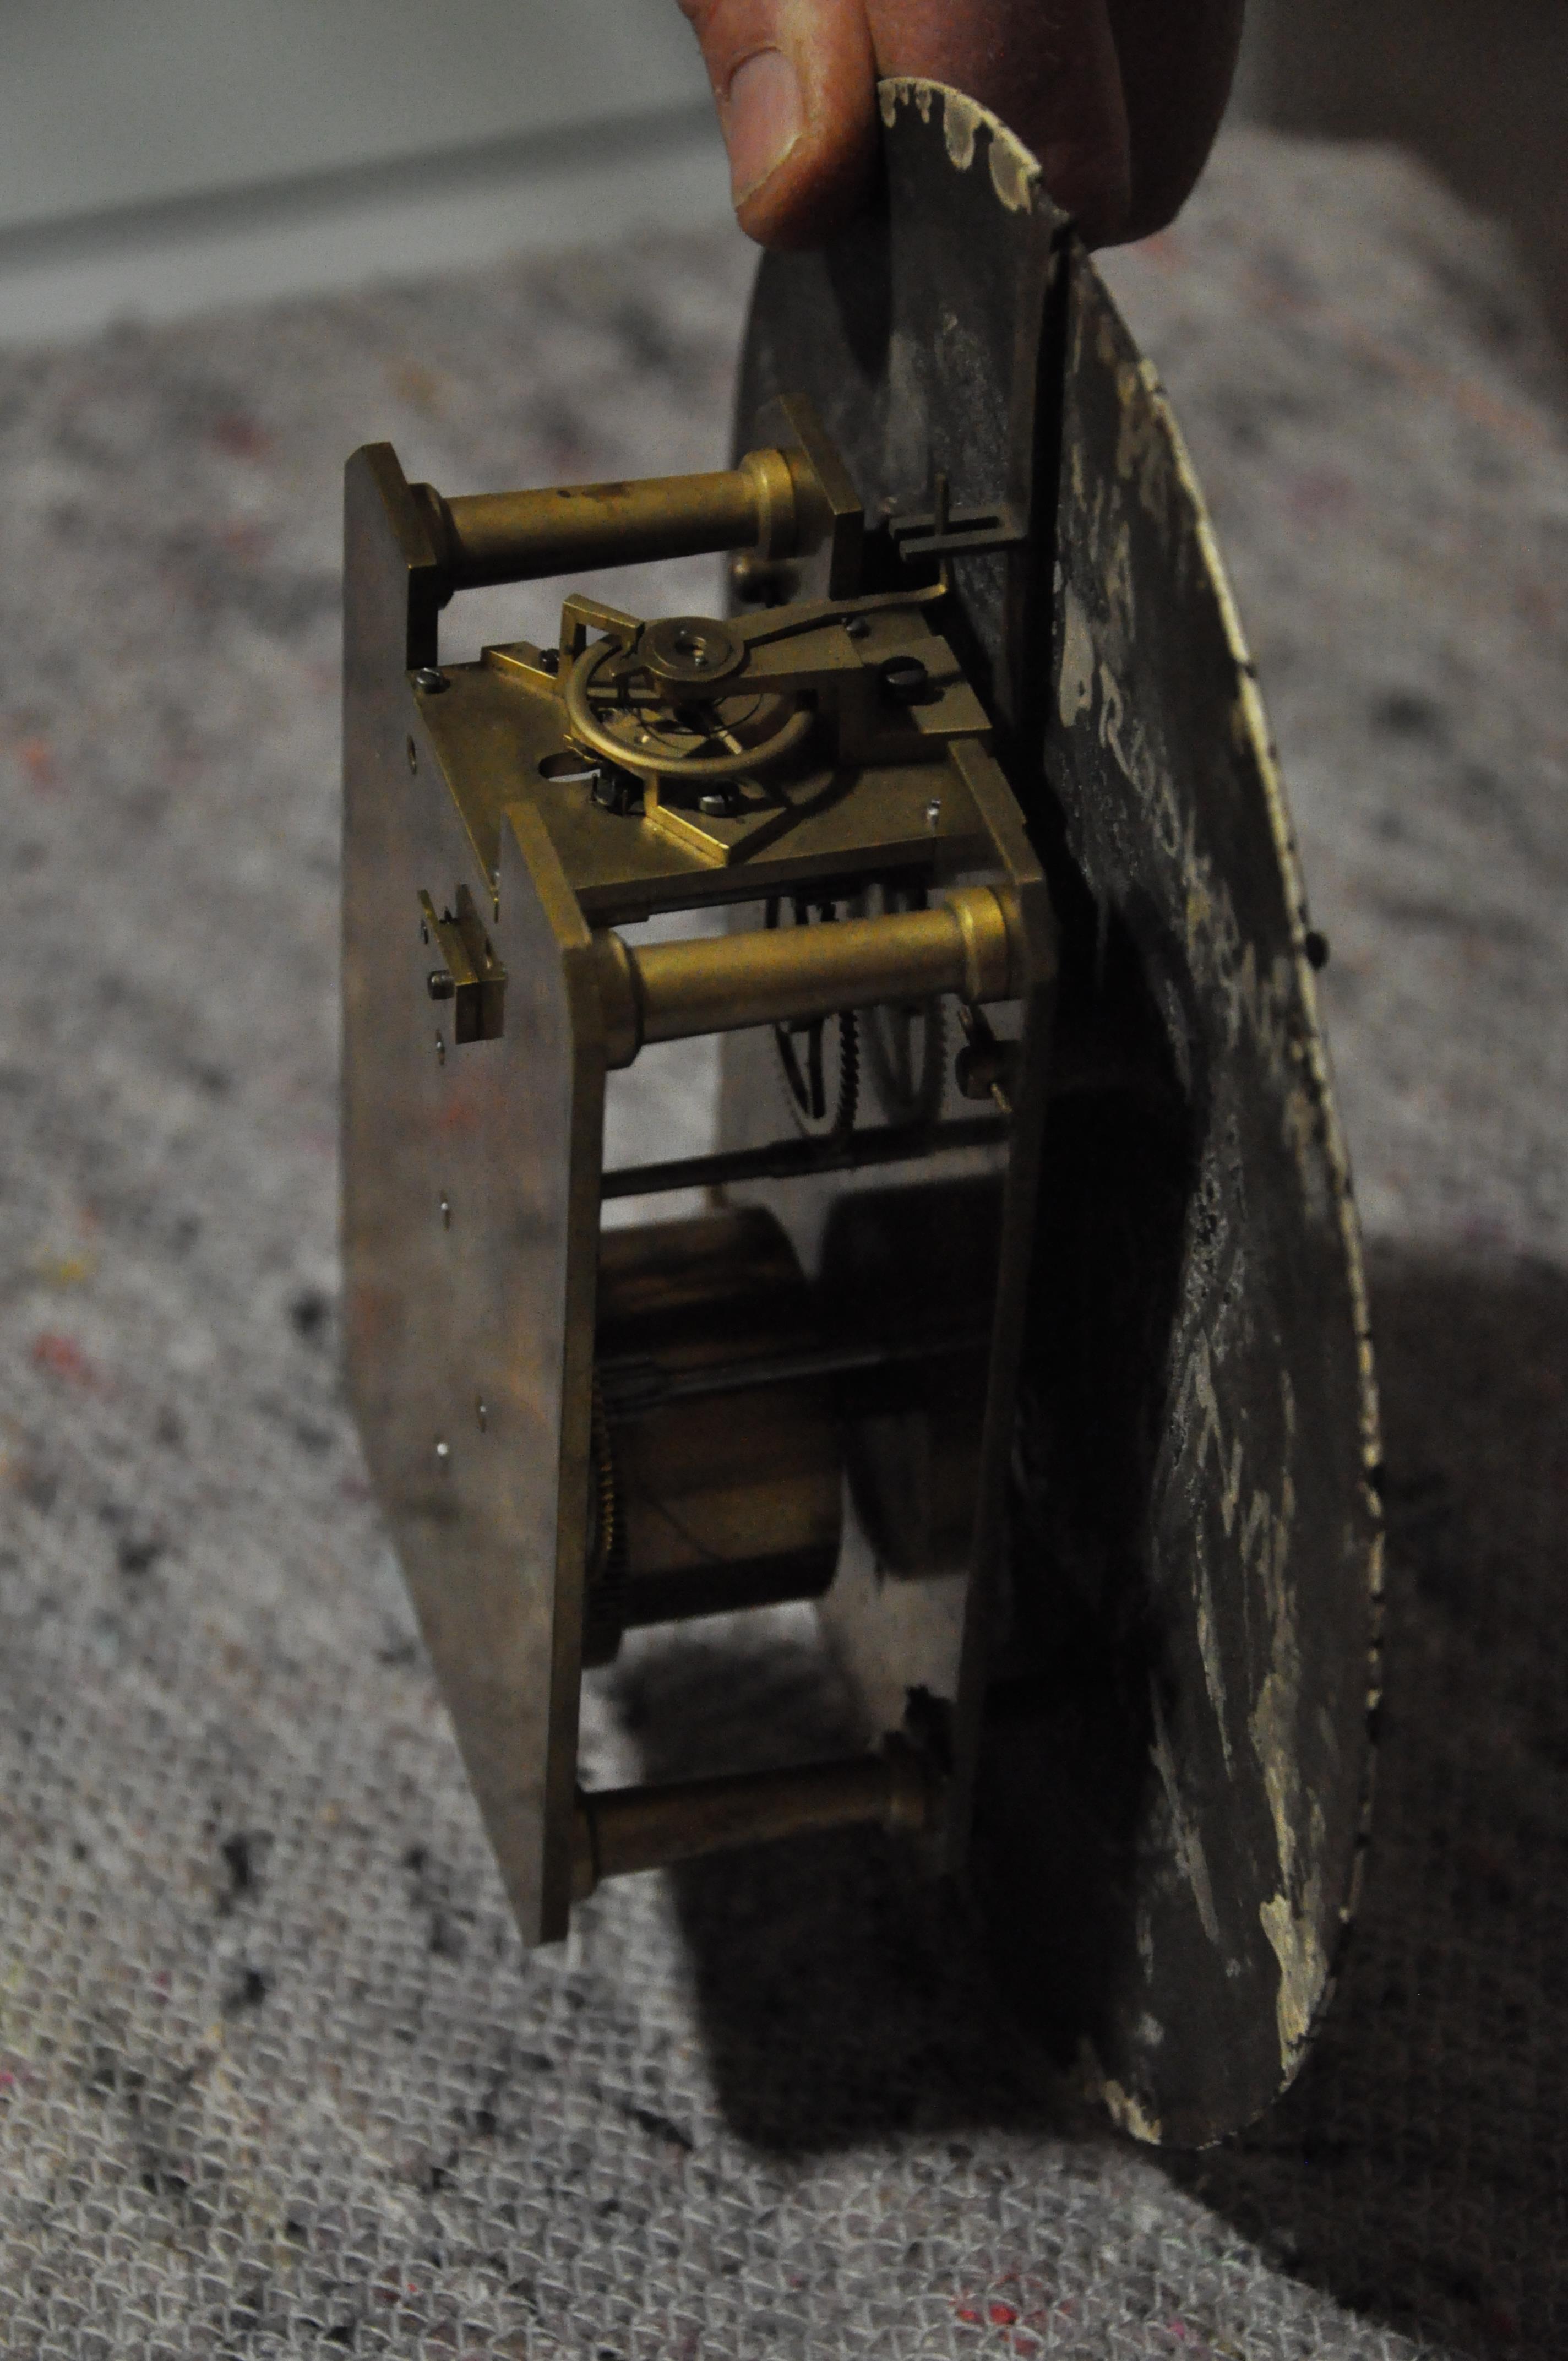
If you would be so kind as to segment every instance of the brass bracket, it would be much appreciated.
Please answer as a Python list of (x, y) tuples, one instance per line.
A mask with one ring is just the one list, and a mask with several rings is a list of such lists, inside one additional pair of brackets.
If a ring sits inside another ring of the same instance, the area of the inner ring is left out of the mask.
[(503, 1031), (506, 972), (495, 957), (469, 886), (460, 883), (455, 891), (453, 908), (438, 913), (429, 892), (419, 892), (422, 938), (434, 954), (425, 980), (429, 998), (438, 1005), (450, 1004), (454, 1044), (499, 1038)]
[(930, 512), (893, 513), (884, 527), (897, 552), (906, 563), (1023, 547), (1027, 536), (1015, 506), (1005, 500), (988, 507), (951, 508), (948, 475), (937, 472)]

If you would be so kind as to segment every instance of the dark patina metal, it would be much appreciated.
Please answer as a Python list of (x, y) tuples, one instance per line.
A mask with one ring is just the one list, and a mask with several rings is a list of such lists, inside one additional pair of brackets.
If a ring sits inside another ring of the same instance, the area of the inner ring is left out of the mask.
[[(836, 439), (869, 517), (871, 569), (926, 546), (948, 564), (961, 622), (947, 622), (998, 721), (1001, 751), (1052, 884), (1063, 955), (1016, 1433), (1004, 1590), (970, 1676), (985, 1690), (971, 1873), (1018, 2006), (1141, 2137), (1201, 2143), (1248, 2121), (1293, 2077), (1326, 2000), (1358, 1884), (1369, 1797), (1379, 1574), (1376, 1415), (1355, 1224), (1312, 991), (1317, 957), (1262, 706), (1199, 491), (1159, 386), (1024, 150), (972, 102), (927, 84), (884, 84), (886, 176), (882, 208), (822, 254), (768, 257), (761, 270), (742, 368), (738, 436), (777, 391), (806, 392)], [(736, 1055), (726, 1104), (739, 1121), (748, 1089)], [(1120, 1075), (1120, 1087), (1071, 1090), (1076, 1072)], [(965, 549), (959, 519), (997, 521)]]

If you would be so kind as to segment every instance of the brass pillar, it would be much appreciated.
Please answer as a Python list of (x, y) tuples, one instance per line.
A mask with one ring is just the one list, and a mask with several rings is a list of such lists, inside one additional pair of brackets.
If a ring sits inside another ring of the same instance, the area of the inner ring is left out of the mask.
[(736, 468), (685, 476), (446, 498), (426, 484), (412, 488), (433, 523), (451, 590), (492, 586), (667, 557), (733, 549), (753, 549), (765, 560), (784, 559), (811, 551), (833, 530), (834, 513), (811, 465), (799, 451), (766, 449), (749, 453)]
[(935, 1807), (935, 1776), (916, 1747), (896, 1733), (875, 1753), (784, 1769), (598, 1793), (579, 1791), (575, 1816), (574, 1899), (585, 1898), (604, 1879), (782, 1838), (854, 1825), (877, 1824), (890, 1830), (919, 1834), (930, 1826)]
[(820, 926), (769, 929), (634, 948), (611, 930), (595, 937), (609, 1068), (624, 1067), (649, 1043), (817, 1016), (886, 1003), (917, 1002), (951, 991), (974, 1005), (1014, 997), (1022, 961), (1015, 961), (1010, 938), (1018, 920), (1010, 893), (987, 886), (962, 887), (932, 907)]

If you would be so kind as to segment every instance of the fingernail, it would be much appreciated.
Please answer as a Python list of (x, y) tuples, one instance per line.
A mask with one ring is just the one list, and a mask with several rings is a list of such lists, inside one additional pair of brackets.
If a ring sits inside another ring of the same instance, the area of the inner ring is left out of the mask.
[(724, 122), (734, 203), (738, 207), (780, 167), (805, 130), (805, 105), (800, 82), (793, 63), (781, 50), (771, 49), (758, 51), (743, 61), (731, 79), (727, 95)]

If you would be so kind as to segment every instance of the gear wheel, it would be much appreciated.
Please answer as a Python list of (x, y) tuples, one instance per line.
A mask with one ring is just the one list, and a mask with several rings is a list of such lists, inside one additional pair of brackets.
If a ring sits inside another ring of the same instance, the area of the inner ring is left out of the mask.
[[(854, 1012), (842, 1013), (773, 1027), (774, 1041), (790, 1109), (798, 1129), (807, 1137), (842, 1137), (854, 1130), (860, 1100), (860, 1033)], [(765, 923), (771, 929), (786, 924), (834, 923), (839, 915), (837, 903), (797, 898), (769, 900)]]

